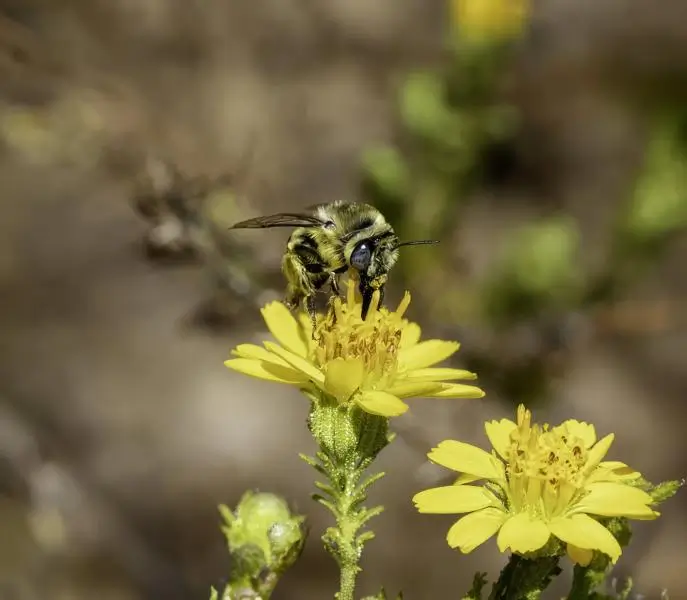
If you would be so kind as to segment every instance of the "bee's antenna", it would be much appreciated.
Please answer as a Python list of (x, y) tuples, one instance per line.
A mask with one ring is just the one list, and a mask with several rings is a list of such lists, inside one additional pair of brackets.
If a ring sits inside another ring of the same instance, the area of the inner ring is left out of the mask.
[(403, 246), (427, 245), (432, 244), (436, 244), (440, 243), (439, 240), (417, 240), (415, 241), (411, 241), (399, 243), (396, 247), (399, 248)]

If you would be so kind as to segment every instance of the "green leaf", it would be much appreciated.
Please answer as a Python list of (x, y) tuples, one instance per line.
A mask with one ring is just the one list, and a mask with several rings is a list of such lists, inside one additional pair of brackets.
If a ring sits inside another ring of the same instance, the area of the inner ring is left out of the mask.
[(685, 480), (680, 480), (666, 481), (658, 484), (650, 489), (649, 493), (656, 503), (660, 503), (665, 501), (674, 496), (679, 490), (679, 489), (685, 485)]
[(369, 541), (373, 540), (376, 536), (373, 531), (366, 531), (361, 534), (356, 538), (356, 542), (359, 547), (361, 547)]
[(317, 461), (317, 459), (301, 453), (299, 457), (310, 466), (320, 473), (326, 476), (327, 475), (326, 471), (322, 465)]
[(229, 526), (234, 522), (235, 518), (233, 513), (226, 504), (220, 504), (218, 508), (221, 516), (226, 524)]
[(385, 510), (384, 506), (380, 505), (370, 509), (363, 509), (358, 521), (360, 528), (371, 519), (376, 516), (380, 514)]
[(330, 496), (335, 497), (335, 491), (330, 485), (317, 481), (316, 481), (314, 485), (320, 490), (326, 494)]

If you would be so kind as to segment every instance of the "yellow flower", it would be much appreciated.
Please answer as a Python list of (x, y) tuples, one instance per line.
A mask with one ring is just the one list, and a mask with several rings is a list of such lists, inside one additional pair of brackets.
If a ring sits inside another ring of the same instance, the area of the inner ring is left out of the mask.
[[(569, 419), (557, 427), (531, 425), (531, 413), (521, 405), (517, 411), (517, 424), (507, 419), (485, 423), (486, 433), (493, 447), (491, 454), (470, 444), (450, 440), (442, 442), (427, 455), (433, 462), (462, 473), (454, 485), (426, 490), (415, 495), (413, 501), (420, 512), (440, 514), (468, 513), (451, 527), (447, 536), (448, 545), (468, 553), (498, 532), (497, 542), (501, 552), (509, 548), (517, 554), (540, 550), (552, 535), (567, 544), (568, 554), (576, 563), (588, 564), (595, 549), (604, 553), (615, 563), (621, 554), (621, 548), (614, 536), (597, 520), (589, 516), (653, 519), (660, 514), (651, 509), (652, 497), (631, 483), (641, 475), (621, 462), (603, 460), (614, 438), (613, 433), (597, 441), (594, 425)], [(486, 485), (468, 485), (486, 479)]]
[(420, 327), (402, 318), (410, 302), (410, 296), (407, 292), (395, 312), (378, 306), (379, 296), (376, 291), (365, 321), (361, 319), (361, 303), (353, 285), (349, 285), (346, 303), (335, 297), (327, 315), (319, 316), (314, 334), (309, 319), (303, 314), (297, 320), (281, 302), (273, 302), (263, 308), (262, 313), (268, 328), (278, 343), (266, 342), (261, 346), (247, 344), (238, 346), (232, 353), (235, 357), (225, 362), (227, 367), (251, 376), (271, 381), (293, 385), (310, 393), (320, 391), (344, 404), (353, 402), (369, 413), (388, 417), (402, 415), (409, 408), (401, 399), (413, 397), (456, 398), (481, 398), (485, 393), (476, 386), (449, 382), (460, 380), (475, 380), (476, 375), (468, 371), (451, 368), (430, 368), (435, 364), (453, 355), (458, 349), (459, 343), (440, 340), (420, 341)]
[(517, 36), (522, 30), (530, 11), (530, 0), (451, 0), (452, 20), (453, 24), (458, 26), (463, 37), (475, 39), (501, 39)]

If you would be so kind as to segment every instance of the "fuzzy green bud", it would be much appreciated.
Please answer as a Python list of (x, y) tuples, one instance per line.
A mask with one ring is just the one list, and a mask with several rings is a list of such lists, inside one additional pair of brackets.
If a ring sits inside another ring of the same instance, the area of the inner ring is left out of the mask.
[(258, 591), (273, 587), (279, 576), (295, 562), (303, 548), (306, 536), (305, 517), (292, 514), (286, 502), (275, 494), (248, 491), (244, 494), (233, 512), (226, 505), (221, 505), (219, 509), (224, 522), (222, 529), (227, 541), (233, 565), (230, 587), (236, 589), (240, 587)]

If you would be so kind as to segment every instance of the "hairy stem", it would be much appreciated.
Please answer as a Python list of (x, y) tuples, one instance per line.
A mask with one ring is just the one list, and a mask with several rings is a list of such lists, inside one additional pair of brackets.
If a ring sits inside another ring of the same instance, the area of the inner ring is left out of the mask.
[(577, 565), (575, 569), (570, 592), (568, 596), (569, 600), (587, 599), (589, 597), (591, 589), (591, 583), (585, 576), (584, 570), (579, 570)]
[(512, 554), (508, 563), (502, 571), (489, 596), (489, 600), (537, 600), (548, 586), (553, 578), (562, 571), (558, 565), (559, 557), (545, 556), (533, 559), (528, 559), (518, 555)]
[(336, 560), (340, 569), (340, 589), (336, 596), (336, 600), (354, 600), (357, 574), (361, 571), (359, 564), (365, 543), (374, 538), (373, 532), (363, 530), (369, 520), (383, 511), (381, 506), (370, 508), (364, 506), (369, 488), (385, 474), (380, 473), (364, 476), (367, 469), (373, 462), (379, 453), (389, 442), (387, 419), (367, 414), (354, 407), (342, 407), (323, 395), (313, 406), (309, 422), (310, 428), (319, 444), (320, 450), (315, 457), (301, 457), (325, 478), (327, 482), (316, 482), (316, 486), (321, 492), (313, 497), (331, 512), (335, 519), (335, 525), (327, 529), (322, 538), (326, 549)]
[(354, 600), (354, 595), (355, 585), (358, 569), (357, 562), (353, 562), (352, 564), (341, 566), (340, 589), (336, 596), (337, 600)]
[(353, 600), (357, 575), (361, 570), (359, 564), (364, 544), (373, 538), (374, 534), (370, 531), (359, 533), (370, 519), (382, 511), (382, 506), (370, 509), (363, 506), (369, 486), (384, 474), (374, 475), (361, 482), (362, 475), (371, 458), (359, 464), (352, 461), (339, 465), (324, 453), (320, 452), (317, 457), (321, 460), (319, 471), (327, 476), (330, 485), (317, 484), (319, 488), (330, 497), (316, 496), (317, 500), (329, 509), (335, 517), (336, 522), (335, 526), (328, 528), (323, 536), (324, 545), (336, 560), (340, 568), (340, 589), (336, 596), (336, 600)]
[(353, 600), (357, 575), (360, 570), (358, 563), (362, 549), (357, 542), (357, 533), (359, 526), (359, 522), (350, 498), (354, 497), (356, 482), (359, 476), (355, 471), (349, 472), (344, 471), (340, 475), (344, 485), (338, 491), (335, 507), (336, 527), (336, 534), (329, 544), (329, 549), (336, 559), (340, 567), (340, 590), (336, 597), (340, 600)]

